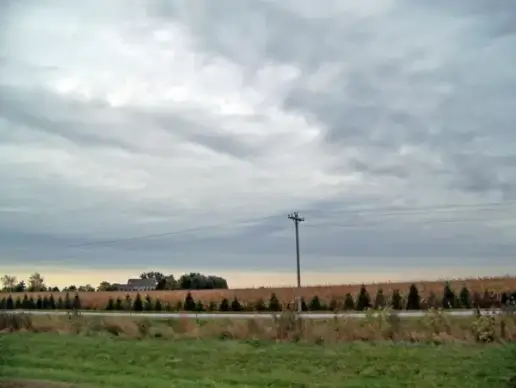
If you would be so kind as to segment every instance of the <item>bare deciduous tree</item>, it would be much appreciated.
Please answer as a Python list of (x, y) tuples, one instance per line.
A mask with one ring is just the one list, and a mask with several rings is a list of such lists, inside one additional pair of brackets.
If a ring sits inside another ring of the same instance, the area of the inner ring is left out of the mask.
[(17, 280), (16, 276), (4, 275), (0, 280), (3, 286), (3, 289), (6, 291), (11, 291), (15, 288), (17, 284)]

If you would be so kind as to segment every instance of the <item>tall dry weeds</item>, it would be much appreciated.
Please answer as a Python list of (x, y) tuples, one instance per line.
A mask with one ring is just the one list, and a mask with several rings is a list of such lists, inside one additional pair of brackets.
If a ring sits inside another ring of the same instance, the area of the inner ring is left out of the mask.
[(87, 317), (77, 314), (66, 316), (31, 316), (19, 314), (0, 314), (0, 332), (49, 332), (66, 333), (91, 336), (100, 335), (121, 336), (131, 338), (161, 338), (165, 340), (173, 340), (183, 338), (208, 338), (250, 340), (264, 340), (288, 342), (304, 342), (320, 344), (344, 341), (392, 341), (441, 343), (450, 341), (473, 342), (503, 342), (516, 340), (516, 317), (514, 313), (495, 316), (482, 316), (462, 318), (452, 317), (438, 309), (431, 310), (422, 318), (401, 318), (393, 311), (387, 309), (378, 311), (368, 310), (365, 319), (335, 317), (331, 319), (305, 320), (293, 312), (286, 312), (276, 315), (273, 319), (225, 320), (199, 320), (183, 319), (169, 320), (117, 317)]
[(32, 319), (30, 315), (20, 314), (0, 313), (0, 331), (3, 332), (29, 331), (33, 331), (34, 327), (32, 323)]

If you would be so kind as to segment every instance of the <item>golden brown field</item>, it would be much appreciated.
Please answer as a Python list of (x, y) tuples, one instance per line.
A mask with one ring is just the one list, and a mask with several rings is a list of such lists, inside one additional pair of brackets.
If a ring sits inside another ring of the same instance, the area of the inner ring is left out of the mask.
[[(201, 300), (205, 305), (212, 301), (218, 303), (224, 298), (230, 300), (237, 296), (239, 301), (245, 303), (254, 302), (261, 298), (267, 302), (272, 293), (276, 294), (282, 304), (291, 303), (295, 298), (296, 289), (291, 287), (271, 288), (265, 287), (261, 288), (219, 290), (192, 290), (191, 294), (195, 300)], [(471, 293), (477, 292), (482, 293), (486, 291), (497, 293), (512, 291), (516, 291), (516, 277), (507, 276), (505, 277), (492, 277), (449, 280), (452, 288), (457, 294), (464, 285), (469, 289)], [(323, 301), (329, 301), (333, 298), (342, 300), (347, 292), (355, 296), (361, 287), (360, 283), (352, 285), (326, 285), (303, 287), (301, 291), (302, 296), (308, 301), (316, 295)], [(124, 298), (128, 295), (134, 300), (136, 292), (85, 292), (79, 294), (82, 306), (91, 309), (103, 309), (107, 304), (109, 299)], [(176, 290), (172, 291), (161, 291), (141, 292), (142, 297), (148, 295), (153, 299), (158, 299), (162, 302), (173, 304), (183, 302), (188, 291), (184, 290)], [(385, 283), (365, 284), (369, 293), (373, 298), (378, 289), (383, 289), (385, 295), (390, 296), (393, 290), (399, 289), (402, 294), (406, 294), (412, 282), (395, 282), (391, 283)], [(421, 297), (426, 298), (431, 291), (438, 295), (442, 293), (446, 279), (436, 281), (424, 281), (416, 282)], [(56, 300), (60, 297), (64, 298), (66, 293), (58, 293), (40, 292), (38, 293), (30, 293), (34, 298), (52, 295)], [(0, 293), (0, 298), (8, 296)]]

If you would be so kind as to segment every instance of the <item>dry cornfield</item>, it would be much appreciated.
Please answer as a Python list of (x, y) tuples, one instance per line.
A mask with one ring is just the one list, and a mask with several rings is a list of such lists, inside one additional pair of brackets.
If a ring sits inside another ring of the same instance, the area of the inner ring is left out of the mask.
[[(295, 297), (295, 289), (291, 287), (271, 288), (264, 287), (260, 288), (217, 290), (192, 290), (191, 294), (195, 300), (201, 300), (205, 305), (211, 302), (219, 302), (224, 298), (230, 300), (235, 297), (245, 304), (255, 302), (259, 299), (267, 301), (274, 292), (282, 304), (291, 303)], [(497, 293), (512, 291), (516, 291), (516, 277), (505, 276), (507, 277), (492, 277), (449, 280), (452, 288), (458, 293), (462, 287), (466, 286), (472, 293), (477, 292), (482, 293), (486, 291)], [(303, 297), (308, 301), (316, 295), (322, 300), (327, 302), (333, 299), (342, 300), (347, 292), (356, 296), (361, 286), (359, 283), (352, 285), (326, 285), (303, 287), (301, 291)], [(124, 300), (128, 294), (134, 300), (137, 292), (85, 292), (79, 294), (83, 307), (93, 309), (104, 309), (110, 298)], [(412, 282), (389, 282), (383, 283), (365, 284), (369, 294), (374, 297), (378, 289), (383, 289), (385, 295), (390, 296), (393, 290), (398, 289), (402, 294), (406, 294)], [(179, 302), (183, 302), (188, 291), (184, 290), (176, 290), (172, 291), (155, 291), (139, 293), (143, 296), (149, 295), (153, 299), (158, 299), (163, 303), (169, 303), (173, 305)], [(425, 281), (416, 282), (420, 295), (424, 299), (432, 292), (438, 295), (442, 293), (445, 280)], [(40, 292), (31, 294), (34, 298), (53, 295), (56, 300), (60, 297), (64, 298), (66, 293), (58, 293)], [(0, 298), (8, 296), (4, 294), (0, 294)]]

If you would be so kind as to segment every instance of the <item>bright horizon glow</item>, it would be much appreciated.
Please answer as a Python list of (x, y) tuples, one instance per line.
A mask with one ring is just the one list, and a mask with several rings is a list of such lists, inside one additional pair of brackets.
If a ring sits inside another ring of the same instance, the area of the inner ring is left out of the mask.
[[(364, 269), (360, 270), (354, 269), (346, 272), (324, 272), (302, 271), (302, 285), (307, 286), (384, 283), (430, 281), (489, 277), (508, 276), (506, 269), (482, 268), (471, 270), (465, 270), (461, 268), (447, 268), (443, 269), (428, 270), (406, 269), (394, 272), (387, 269), (383, 271), (374, 272)], [(130, 278), (139, 277), (140, 273), (152, 270), (148, 268), (126, 270), (110, 269), (99, 271), (89, 269), (77, 269), (71, 270), (47, 267), (43, 267), (38, 270), (20, 267), (8, 267), (3, 269), (6, 274), (25, 280), (34, 272), (38, 272), (44, 277), (46, 285), (56, 286), (62, 288), (73, 284), (77, 286), (89, 284), (96, 288), (103, 280), (113, 283), (124, 283)], [(214, 270), (198, 271), (179, 270), (159, 271), (166, 274), (171, 273), (177, 278), (183, 273), (198, 272), (208, 275), (212, 274), (224, 277), (228, 282), (230, 288), (289, 287), (293, 287), (296, 283), (296, 276), (294, 272), (264, 272), (218, 271)], [(511, 274), (516, 274), (516, 269)]]

